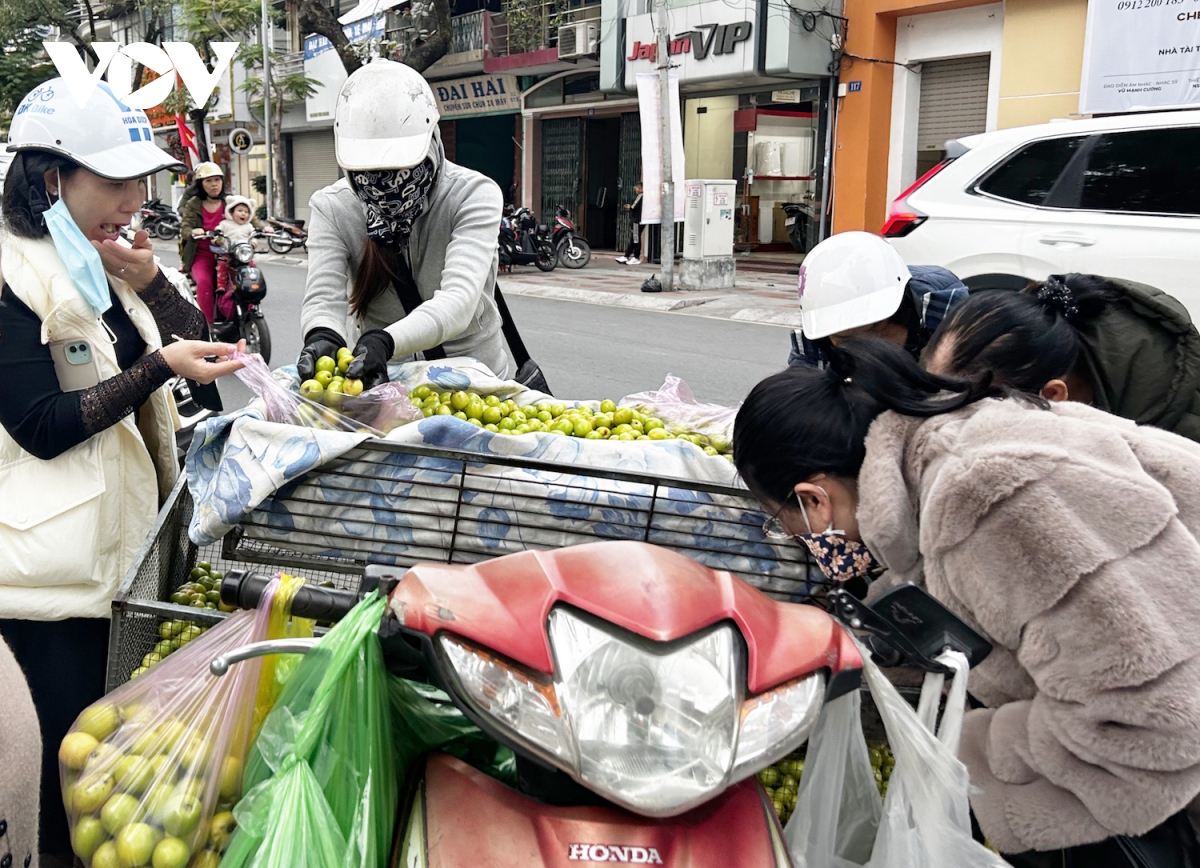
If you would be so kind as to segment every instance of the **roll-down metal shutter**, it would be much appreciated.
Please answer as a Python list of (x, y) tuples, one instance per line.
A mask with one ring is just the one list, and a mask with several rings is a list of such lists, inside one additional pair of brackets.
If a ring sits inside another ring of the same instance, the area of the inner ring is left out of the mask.
[(948, 140), (986, 131), (990, 55), (976, 56), (921, 63), (921, 84), (918, 123), (918, 151), (943, 151)]
[(338, 180), (340, 172), (336, 161), (333, 130), (312, 131), (292, 134), (292, 169), (295, 218), (310, 220), (309, 198), (318, 190)]

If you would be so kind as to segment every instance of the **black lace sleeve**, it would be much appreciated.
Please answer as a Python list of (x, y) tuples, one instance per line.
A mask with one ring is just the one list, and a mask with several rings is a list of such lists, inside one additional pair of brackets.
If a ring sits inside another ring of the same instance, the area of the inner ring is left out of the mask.
[(145, 356), (125, 371), (79, 393), (79, 411), (85, 436), (89, 437), (112, 426), (146, 402), (152, 394), (174, 375), (159, 351)]
[(140, 293), (140, 297), (152, 314), (159, 331), (161, 342), (164, 346), (174, 342), (176, 336), (184, 339), (195, 340), (207, 339), (207, 325), (202, 312), (194, 305), (190, 304), (160, 270), (147, 288)]

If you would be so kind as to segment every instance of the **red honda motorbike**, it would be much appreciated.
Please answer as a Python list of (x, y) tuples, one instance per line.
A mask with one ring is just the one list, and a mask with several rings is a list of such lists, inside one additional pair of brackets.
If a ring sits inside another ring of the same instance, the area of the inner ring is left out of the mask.
[(591, 248), (587, 240), (577, 232), (576, 225), (572, 220), (570, 210), (559, 204), (556, 208), (555, 221), (552, 236), (552, 241), (560, 264), (567, 268), (576, 269), (583, 268), (590, 262)]
[[(862, 660), (845, 626), (817, 606), (779, 603), (727, 572), (715, 571), (668, 550), (637, 542), (602, 542), (543, 552), (523, 552), (468, 566), (421, 564), (402, 574), (396, 568), (369, 566), (361, 594), (305, 585), (292, 602), (293, 615), (337, 621), (367, 589), (389, 593), (390, 607), (378, 634), (391, 672), (438, 687), (484, 732), (517, 754), (517, 791), (446, 753), (432, 753), (408, 787), (390, 864), (416, 868), (569, 868), (575, 863), (619, 863), (701, 868), (791, 866), (778, 818), (754, 774), (805, 743), (824, 702), (859, 687)], [(829, 599), (839, 617), (882, 640), (905, 661), (940, 669), (930, 658), (949, 644), (979, 659), (978, 637), (925, 594), (907, 585), (906, 598), (879, 612), (837, 591)], [(221, 585), (222, 600), (245, 608), (256, 607), (270, 578), (265, 575), (231, 570)], [(302, 650), (314, 640), (287, 640), (249, 645), (214, 664), (214, 672), (259, 654)], [(890, 615), (925, 625), (923, 638), (907, 639)]]

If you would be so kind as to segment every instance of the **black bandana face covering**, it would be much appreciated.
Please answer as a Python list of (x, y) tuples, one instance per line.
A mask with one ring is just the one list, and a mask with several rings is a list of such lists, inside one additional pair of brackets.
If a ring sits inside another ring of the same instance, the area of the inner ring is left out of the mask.
[(371, 239), (386, 245), (406, 245), (414, 222), (428, 207), (429, 199), (438, 174), (437, 165), (432, 157), (427, 157), (423, 162), (409, 169), (357, 171), (350, 172), (351, 186), (366, 209), (367, 234)]

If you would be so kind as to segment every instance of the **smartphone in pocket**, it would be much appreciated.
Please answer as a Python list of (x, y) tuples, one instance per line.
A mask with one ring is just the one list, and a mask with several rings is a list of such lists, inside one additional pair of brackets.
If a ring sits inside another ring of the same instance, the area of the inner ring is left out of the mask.
[(99, 368), (92, 347), (88, 341), (80, 339), (71, 340), (53, 341), (49, 345), (60, 387), (64, 392), (79, 391), (98, 385), (100, 381)]

